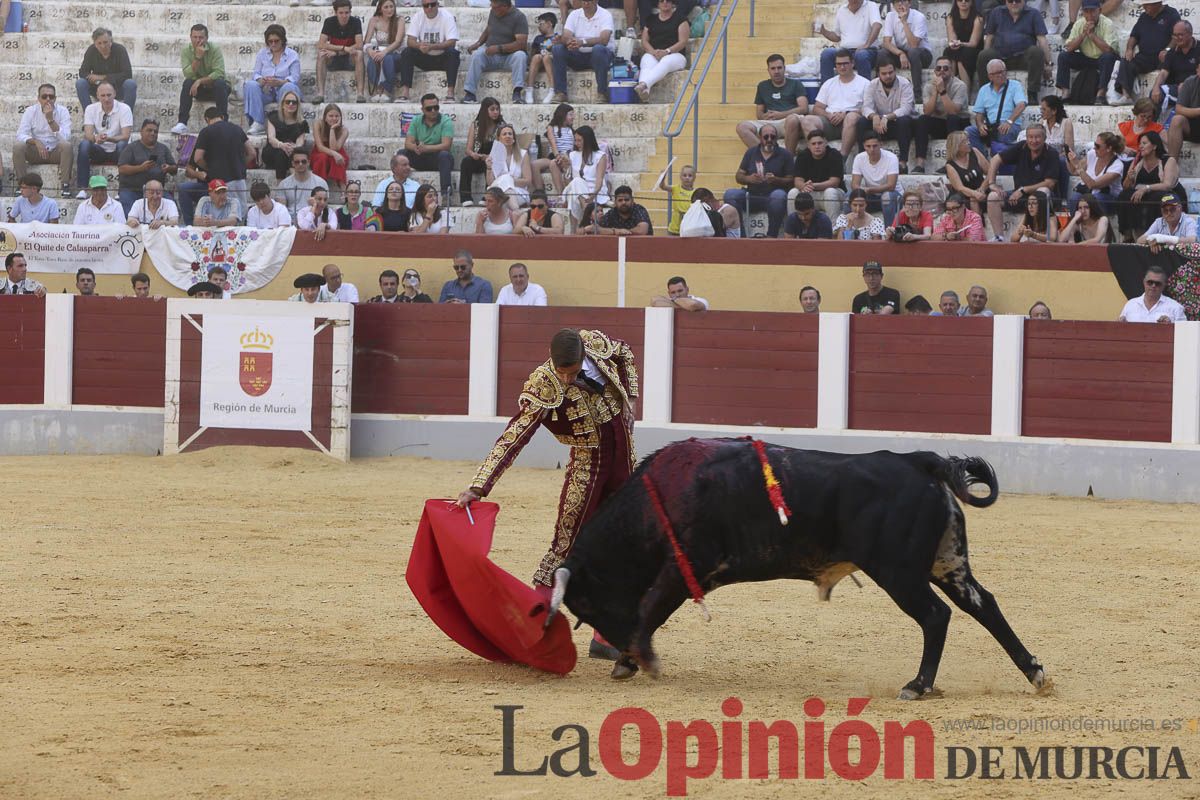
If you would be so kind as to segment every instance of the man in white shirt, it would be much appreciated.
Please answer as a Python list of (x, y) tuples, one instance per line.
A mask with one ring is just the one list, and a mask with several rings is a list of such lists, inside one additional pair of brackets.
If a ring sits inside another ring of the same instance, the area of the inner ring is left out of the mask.
[(111, 83), (102, 80), (96, 88), (97, 101), (89, 105), (83, 115), (83, 139), (79, 144), (76, 180), (79, 191), (75, 198), (81, 200), (86, 199), (88, 182), (92, 163), (117, 164), (122, 149), (128, 143), (133, 127), (133, 116), (129, 106), (116, 100), (116, 91)]
[(122, 207), (116, 199), (109, 197), (107, 179), (103, 176), (97, 175), (91, 177), (88, 185), (91, 193), (90, 199), (80, 205), (77, 209), (74, 220), (74, 225), (89, 225), (120, 224), (126, 221), (126, 216)]
[(856, 142), (857, 128), (861, 115), (865, 92), (871, 82), (854, 71), (852, 54), (847, 50), (837, 50), (834, 65), (838, 75), (823, 82), (813, 107), (814, 113), (803, 118), (802, 125), (806, 135), (814, 130), (823, 131), (825, 138), (831, 142), (840, 135), (841, 144), (840, 151), (844, 159), (848, 158)]
[(0, 276), (0, 296), (5, 295), (32, 294), (39, 296), (45, 296), (46, 290), (43, 284), (27, 276), (27, 262), (23, 253), (15, 252), (8, 254), (5, 258), (5, 274)]
[(279, 227), (287, 227), (292, 225), (292, 220), (287, 208), (284, 204), (275, 202), (271, 197), (269, 188), (266, 183), (256, 182), (251, 187), (250, 193), (252, 202), (247, 214), (247, 227), (262, 229), (271, 229)]
[(608, 72), (613, 60), (613, 53), (608, 44), (614, 30), (614, 22), (611, 14), (607, 9), (599, 7), (596, 0), (582, 0), (582, 7), (574, 10), (568, 15), (558, 42), (552, 46), (554, 95), (551, 102), (558, 103), (568, 102), (566, 69), (579, 70), (591, 67), (594, 72), (600, 102), (608, 102)]
[(1145, 291), (1143, 295), (1129, 300), (1124, 306), (1118, 321), (1140, 323), (1158, 323), (1167, 324), (1186, 321), (1185, 311), (1179, 303), (1163, 295), (1166, 282), (1166, 271), (1160, 266), (1150, 266), (1146, 271), (1143, 283)]
[(132, 229), (144, 224), (152, 230), (165, 226), (177, 226), (179, 222), (179, 211), (173, 200), (164, 197), (163, 185), (156, 179), (147, 182), (143, 188), (143, 197), (134, 202), (127, 218), (127, 223)]
[(289, 301), (310, 303), (327, 302), (334, 302), (334, 297), (324, 287), (325, 280), (321, 275), (310, 273), (299, 275), (294, 281), (293, 286), (301, 291), (289, 297)]
[(325, 265), (322, 269), (322, 275), (325, 281), (325, 287), (332, 300), (343, 302), (356, 303), (360, 302), (359, 293), (355, 285), (343, 281), (341, 270), (337, 264), (331, 263)]
[(680, 276), (674, 276), (669, 279), (667, 285), (668, 296), (656, 296), (652, 301), (652, 305), (656, 307), (671, 307), (686, 311), (706, 311), (709, 307), (708, 301), (703, 298), (692, 296), (684, 277)]
[(911, 69), (911, 81), (915, 97), (923, 97), (923, 69), (931, 65), (933, 56), (929, 46), (927, 20), (921, 12), (911, 7), (911, 0), (893, 0), (892, 9), (884, 20), (882, 28), (882, 46), (879, 51), (877, 65), (881, 66), (885, 63), (891, 63), (899, 69)]
[(508, 270), (510, 284), (502, 287), (495, 302), (499, 305), (530, 306), (548, 306), (548, 299), (545, 290), (538, 284), (529, 282), (528, 270), (525, 264), (519, 262), (511, 265)]
[(437, 0), (422, 0), (423, 14), (412, 14), (407, 31), (407, 46), (400, 52), (398, 102), (408, 102), (415, 66), (424, 71), (439, 69), (445, 72), (447, 86), (444, 102), (455, 103), (455, 90), (460, 60), (460, 54), (456, 47), (459, 36), (456, 20), (452, 13), (445, 9), (439, 8)]
[(411, 209), (415, 202), (415, 195), (421, 184), (411, 178), (412, 167), (407, 156), (401, 154), (393, 155), (390, 163), (391, 175), (377, 184), (372, 203), (375, 208), (383, 207), (386, 202), (386, 189), (393, 183), (400, 183), (404, 188), (407, 206)]
[(296, 221), (298, 212), (307, 205), (313, 189), (318, 187), (328, 190), (328, 185), (325, 179), (317, 175), (311, 171), (309, 154), (296, 149), (292, 155), (292, 174), (287, 177), (280, 182), (278, 188), (291, 215), (293, 222)]
[(855, 68), (860, 76), (870, 79), (877, 57), (878, 47), (877, 40), (882, 28), (879, 5), (871, 0), (847, 0), (846, 5), (839, 7), (835, 15), (834, 30), (830, 30), (822, 23), (816, 31), (839, 48), (824, 48), (820, 57), (821, 81), (827, 81), (835, 75), (835, 58), (840, 49), (850, 50)]
[(864, 150), (856, 155), (853, 161), (851, 173), (851, 190), (862, 189), (867, 193), (867, 210), (875, 212), (882, 211), (885, 226), (891, 226), (898, 209), (899, 193), (896, 189), (899, 173), (899, 162), (894, 154), (883, 148), (878, 134), (871, 130), (865, 134), (862, 144)]
[(1152, 253), (1157, 253), (1162, 245), (1189, 244), (1197, 241), (1198, 231), (1196, 219), (1183, 213), (1180, 200), (1175, 194), (1166, 194), (1160, 199), (1161, 216), (1153, 222), (1143, 235), (1137, 239), (1137, 244), (1148, 244)]
[(51, 84), (42, 84), (38, 90), (37, 102), (29, 105), (21, 116), (12, 153), (14, 173), (19, 176), (27, 173), (27, 164), (58, 164), (61, 187), (61, 197), (70, 197), (70, 182), (74, 161), (71, 145), (71, 121), (69, 112), (65, 106), (56, 103), (56, 88)]

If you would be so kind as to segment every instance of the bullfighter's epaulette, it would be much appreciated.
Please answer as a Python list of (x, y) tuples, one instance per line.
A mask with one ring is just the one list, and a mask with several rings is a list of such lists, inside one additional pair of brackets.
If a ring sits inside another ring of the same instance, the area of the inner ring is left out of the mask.
[(599, 330), (580, 330), (580, 335), (584, 345), (585, 352), (595, 359), (605, 360), (611, 357), (617, 348), (613, 341), (605, 334)]
[(534, 370), (524, 385), (518, 399), (519, 404), (523, 406), (527, 404), (540, 409), (555, 409), (561, 405), (565, 396), (565, 391), (561, 382), (555, 374), (551, 362), (548, 360)]

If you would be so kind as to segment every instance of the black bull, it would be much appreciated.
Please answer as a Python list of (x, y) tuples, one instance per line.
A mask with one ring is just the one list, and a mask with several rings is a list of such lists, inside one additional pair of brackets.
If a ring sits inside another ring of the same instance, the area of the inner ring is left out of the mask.
[[(981, 458), (945, 458), (930, 452), (845, 455), (767, 445), (768, 456), (793, 516), (784, 527), (769, 500), (760, 461), (750, 442), (743, 439), (690, 440), (671, 444), (645, 459), (628, 481), (602, 505), (581, 530), (567, 559), (556, 573), (551, 617), (562, 603), (622, 652), (612, 677), (631, 677), (639, 667), (657, 677), (659, 664), (651, 642), (654, 633), (690, 595), (643, 478), (649, 475), (682, 549), (705, 593), (728, 584), (789, 578), (814, 581), (823, 600), (840, 579), (858, 569), (866, 574), (921, 626), (924, 643), (919, 672), (900, 692), (901, 699), (915, 699), (932, 692), (951, 616), (950, 608), (933, 591), (931, 583), (993, 635), (1024, 675), (1038, 690), (1049, 684), (1041, 665), (1024, 647), (1003, 616), (992, 594), (975, 581), (968, 564), (964, 515), (956, 498), (976, 507), (991, 506), (999, 492), (993, 468)], [(989, 495), (976, 497), (967, 490), (976, 483), (988, 486)]]

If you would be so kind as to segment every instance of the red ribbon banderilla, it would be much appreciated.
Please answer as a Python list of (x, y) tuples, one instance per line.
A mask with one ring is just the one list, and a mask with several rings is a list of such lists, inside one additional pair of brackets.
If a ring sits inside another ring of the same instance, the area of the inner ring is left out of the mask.
[(660, 522), (672, 547), (677, 565), (694, 602), (700, 607), (706, 622), (711, 621), (711, 617), (703, 601), (704, 593), (696, 578), (691, 566), (676, 537), (671, 523), (657, 491), (648, 473), (643, 473), (643, 480), (653, 506), (657, 513)]

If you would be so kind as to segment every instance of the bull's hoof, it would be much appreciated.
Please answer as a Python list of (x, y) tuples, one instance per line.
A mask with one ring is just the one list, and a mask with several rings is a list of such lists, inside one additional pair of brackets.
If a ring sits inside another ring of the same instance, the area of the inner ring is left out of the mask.
[(901, 689), (897, 699), (904, 701), (908, 701), (924, 699), (934, 699), (943, 697), (943, 692), (935, 687), (922, 688), (918, 685), (910, 684)]
[(658, 679), (661, 674), (661, 669), (659, 660), (655, 657), (651, 657), (647, 659), (637, 657), (637, 663), (648, 676), (654, 679)]
[(1036, 693), (1040, 696), (1050, 696), (1054, 694), (1055, 690), (1054, 682), (1050, 677), (1046, 675), (1044, 669), (1038, 668), (1029, 677), (1030, 683), (1036, 689)]
[(612, 645), (593, 639), (590, 643), (588, 652), (589, 658), (615, 661), (619, 659), (620, 655), (620, 651)]
[(629, 656), (625, 655), (621, 655), (616, 661), (610, 676), (614, 680), (627, 680), (635, 676), (639, 669), (638, 664)]

